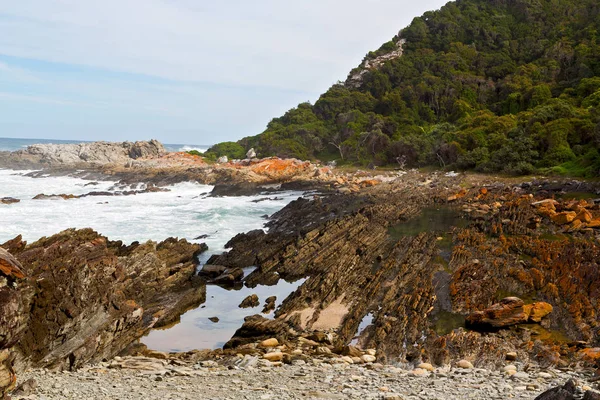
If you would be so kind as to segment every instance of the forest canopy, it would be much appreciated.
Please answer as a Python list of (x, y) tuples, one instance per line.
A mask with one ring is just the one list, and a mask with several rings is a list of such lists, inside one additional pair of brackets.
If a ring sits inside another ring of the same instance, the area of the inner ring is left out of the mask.
[[(240, 140), (232, 150), (255, 148), (259, 156), (293, 157), (362, 165), (400, 165), (408, 167), (436, 166), (457, 169), (524, 174), (540, 171), (585, 176), (600, 176), (600, 3), (596, 0), (459, 0), (415, 19), (395, 37), (376, 51), (368, 53), (360, 66), (352, 70), (347, 80), (334, 85), (313, 104), (303, 103), (270, 122), (263, 133)], [(218, 144), (211, 152), (221, 149)]]

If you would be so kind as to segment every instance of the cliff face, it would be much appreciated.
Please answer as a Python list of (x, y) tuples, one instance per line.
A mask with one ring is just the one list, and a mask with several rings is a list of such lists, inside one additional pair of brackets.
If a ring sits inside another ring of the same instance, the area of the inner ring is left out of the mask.
[[(194, 279), (196, 264), (195, 256), (206, 247), (171, 238), (160, 243), (150, 242), (125, 246), (120, 242), (113, 242), (89, 229), (77, 230), (71, 229), (28, 245), (18, 237), (2, 245), (22, 264), (27, 277), (16, 291), (27, 305), (17, 313), (3, 314), (0, 318), (10, 315), (20, 316), (15, 323), (21, 322), (22, 336), (18, 343), (13, 340), (4, 345), (15, 345), (16, 365), (20, 368), (28, 365), (57, 368), (76, 368), (84, 363), (111, 358), (155, 326), (170, 322), (191, 305), (204, 301), (205, 285)], [(2, 329), (13, 326), (2, 323)]]

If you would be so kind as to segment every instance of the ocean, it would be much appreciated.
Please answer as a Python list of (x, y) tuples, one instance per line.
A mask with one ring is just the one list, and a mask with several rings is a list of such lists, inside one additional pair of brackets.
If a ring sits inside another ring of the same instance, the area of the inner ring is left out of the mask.
[[(87, 141), (75, 140), (42, 139), (31, 139), (9, 138), (0, 138), (0, 151), (14, 151), (26, 148), (28, 146), (34, 144), (72, 144), (81, 143)], [(196, 150), (200, 152), (206, 151), (211, 145), (180, 144), (163, 144), (168, 152), (175, 152)]]
[[(302, 196), (302, 192), (285, 192), (260, 202), (266, 196), (222, 197), (207, 197), (213, 186), (189, 182), (168, 186), (169, 192), (146, 193), (128, 196), (97, 196), (66, 200), (32, 200), (36, 194), (82, 194), (92, 191), (114, 191), (116, 182), (106, 181), (95, 182), (66, 176), (35, 178), (25, 176), (28, 171), (0, 170), (0, 197), (10, 197), (21, 199), (19, 203), (1, 205), (0, 244), (20, 234), (30, 243), (44, 236), (49, 236), (68, 228), (79, 228), (90, 227), (112, 240), (121, 240), (126, 243), (151, 240), (161, 241), (169, 237), (183, 238), (196, 243), (205, 242), (210, 250), (200, 256), (199, 262), (204, 264), (210, 255), (223, 252), (225, 243), (238, 233), (262, 228), (265, 222), (264, 215), (271, 215), (298, 197)], [(277, 286), (229, 291), (216, 286), (207, 287), (207, 302), (201, 307), (183, 315), (179, 324), (169, 329), (154, 331), (141, 341), (152, 349), (162, 351), (186, 351), (194, 349), (221, 347), (243, 323), (244, 317), (255, 314), (261, 310), (253, 309), (241, 310), (237, 306), (250, 292), (259, 293), (262, 302), (266, 296), (276, 295), (278, 305), (303, 282), (288, 283), (282, 281)], [(214, 316), (220, 317), (220, 322), (216, 325), (207, 319)], [(202, 235), (209, 235), (204, 239), (194, 239)], [(19, 145), (13, 141), (12, 147)]]

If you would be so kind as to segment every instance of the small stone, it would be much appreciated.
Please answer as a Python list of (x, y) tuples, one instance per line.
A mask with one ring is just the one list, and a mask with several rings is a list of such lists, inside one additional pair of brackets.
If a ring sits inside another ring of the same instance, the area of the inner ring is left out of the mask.
[(508, 352), (506, 355), (506, 360), (509, 361), (515, 361), (517, 358), (517, 353), (515, 352)]
[(371, 363), (376, 361), (376, 357), (375, 356), (368, 354), (366, 354), (361, 357), (361, 359), (366, 363)]
[(518, 368), (514, 365), (511, 364), (507, 365), (503, 367), (503, 371), (507, 372), (510, 371), (516, 371), (517, 369)]
[(211, 322), (216, 323), (220, 322), (219, 321), (219, 318), (217, 317), (210, 317), (208, 318)]
[(275, 338), (271, 338), (269, 339), (264, 340), (258, 344), (262, 347), (268, 347), (266, 348), (272, 347), (276, 347), (279, 345), (279, 341)]
[(470, 369), (474, 368), (473, 364), (470, 362), (466, 360), (461, 360), (457, 362), (456, 366), (459, 368), (466, 369)]
[(525, 372), (517, 372), (511, 376), (511, 379), (520, 380), (525, 380), (529, 379), (529, 375)]
[(352, 358), (348, 356), (343, 356), (342, 355), (341, 360), (348, 364), (354, 364), (354, 362)]
[(279, 351), (274, 352), (263, 354), (263, 358), (269, 361), (273, 362), (282, 361), (283, 357), (283, 353)]
[(427, 371), (432, 372), (434, 371), (434, 367), (429, 363), (420, 363), (417, 367), (417, 368), (422, 369)]
[(415, 368), (414, 370), (410, 371), (410, 374), (414, 376), (420, 376), (418, 377), (426, 376), (430, 373), (426, 370), (421, 368)]

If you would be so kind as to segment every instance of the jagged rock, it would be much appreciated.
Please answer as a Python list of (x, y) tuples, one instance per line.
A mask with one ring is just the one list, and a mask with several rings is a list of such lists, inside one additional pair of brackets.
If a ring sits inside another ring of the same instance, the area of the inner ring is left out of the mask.
[(566, 384), (561, 387), (556, 387), (548, 390), (535, 398), (535, 400), (575, 400), (575, 396), (577, 389), (575, 382), (570, 379)]
[(469, 327), (476, 329), (498, 329), (529, 322), (539, 322), (552, 311), (553, 307), (549, 303), (540, 302), (529, 305), (525, 305), (522, 299), (514, 297), (510, 297), (502, 300), (483, 311), (475, 312), (467, 316), (466, 321)]
[(258, 307), (260, 304), (258, 296), (255, 294), (253, 294), (248, 296), (240, 303), (239, 308), (251, 308)]
[(275, 296), (270, 296), (265, 300), (265, 304), (262, 311), (263, 314), (268, 314), (275, 309), (277, 297)]
[[(29, 300), (29, 313), (23, 312), (29, 319), (21, 339), (15, 346), (18, 365), (60, 368), (76, 368), (84, 363), (111, 358), (151, 329), (171, 322), (192, 305), (204, 301), (205, 289), (201, 281), (195, 279), (196, 255), (206, 247), (171, 238), (160, 243), (150, 242), (125, 246), (120, 242), (112, 242), (90, 229), (70, 229), (26, 246), (19, 238), (1, 245), (12, 251), (27, 273), (27, 279), (18, 291)], [(5, 323), (0, 323), (0, 329), (4, 329)], [(6, 313), (0, 313), (1, 320)]]
[(0, 247), (0, 398), (13, 389), (16, 382), (16, 376), (13, 369), (13, 356), (10, 349), (22, 336), (24, 330), (29, 319), (29, 315), (27, 311), (29, 308), (28, 296), (21, 291), (20, 287), (25, 278), (22, 266), (18, 260), (7, 251)]
[(252, 159), (256, 158), (257, 155), (254, 149), (255, 148), (251, 148), (246, 154), (246, 158), (248, 159)]

